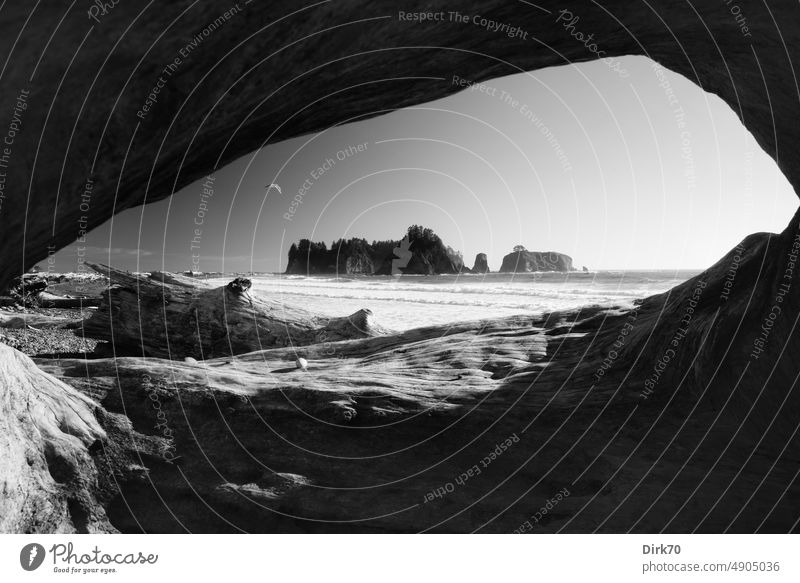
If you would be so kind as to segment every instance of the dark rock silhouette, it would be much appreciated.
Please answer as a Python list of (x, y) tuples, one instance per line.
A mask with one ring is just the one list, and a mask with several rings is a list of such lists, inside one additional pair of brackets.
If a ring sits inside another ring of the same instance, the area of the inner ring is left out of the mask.
[(489, 273), (490, 271), (488, 264), (487, 255), (484, 253), (478, 253), (475, 258), (474, 264), (472, 268), (472, 273)]
[(546, 252), (533, 252), (523, 249), (519, 249), (505, 256), (499, 271), (505, 273), (547, 272), (548, 271), (569, 272), (574, 270), (571, 257), (560, 253), (550, 251)]
[(288, 253), (287, 274), (301, 274), (305, 275), (322, 274), (394, 275), (411, 274), (419, 275), (454, 274), (471, 271), (463, 265), (463, 255), (445, 244), (431, 229), (412, 224), (402, 240), (375, 241), (371, 245), (364, 239), (338, 240), (328, 249), (324, 242), (315, 242), (305, 239), (291, 246)]

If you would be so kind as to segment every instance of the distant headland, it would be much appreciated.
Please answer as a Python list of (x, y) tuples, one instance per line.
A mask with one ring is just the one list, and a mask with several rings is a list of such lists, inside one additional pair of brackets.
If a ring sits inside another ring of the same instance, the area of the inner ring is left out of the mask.
[[(471, 269), (465, 265), (462, 254), (444, 243), (431, 229), (416, 225), (411, 225), (402, 239), (369, 242), (362, 238), (340, 239), (333, 242), (330, 248), (323, 242), (314, 242), (304, 238), (289, 248), (286, 274), (303, 275), (330, 274), (365, 275), (440, 275), (473, 273), (482, 274), (491, 272), (485, 253), (478, 253)], [(503, 258), (499, 273), (519, 273), (548, 271), (565, 272), (575, 271), (571, 257), (554, 251), (540, 252), (530, 251), (519, 245)]]

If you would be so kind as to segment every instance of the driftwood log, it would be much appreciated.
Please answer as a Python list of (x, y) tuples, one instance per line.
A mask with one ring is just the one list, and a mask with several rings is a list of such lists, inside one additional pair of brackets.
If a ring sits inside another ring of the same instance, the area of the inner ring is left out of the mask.
[(28, 273), (18, 277), (6, 291), (6, 295), (0, 297), (0, 306), (19, 306), (66, 309), (95, 307), (100, 305), (100, 298), (92, 297), (55, 294), (47, 291), (50, 282), (47, 276), (36, 273)]
[(36, 295), (36, 305), (43, 308), (57, 308), (62, 309), (77, 308), (98, 307), (101, 303), (100, 298), (72, 296), (62, 296), (46, 292), (42, 292)]
[(0, 532), (73, 532), (78, 529), (88, 533), (115, 530), (108, 524), (104, 509), (95, 496), (98, 473), (90, 455), (107, 437), (94, 414), (97, 404), (71, 387), (40, 370), (29, 357), (0, 343), (0, 374), (3, 389), (0, 401), (0, 484), (3, 494), (0, 498)]
[(162, 358), (181, 359), (188, 357), (203, 359), (241, 354), (268, 348), (301, 346), (382, 335), (386, 330), (374, 324), (371, 311), (363, 309), (349, 316), (332, 318), (283, 302), (249, 293), (250, 281), (243, 278), (237, 278), (225, 286), (215, 287), (205, 282), (184, 276), (161, 272), (144, 275), (134, 274), (86, 262), (95, 271), (109, 277), (111, 285), (103, 294), (100, 308), (85, 322), (82, 332), (84, 336), (112, 342), (116, 355), (158, 356)]

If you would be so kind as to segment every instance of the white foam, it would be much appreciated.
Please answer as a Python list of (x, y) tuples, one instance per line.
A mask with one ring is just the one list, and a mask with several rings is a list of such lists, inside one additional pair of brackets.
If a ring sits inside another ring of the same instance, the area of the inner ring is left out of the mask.
[[(657, 272), (599, 272), (587, 274), (579, 272), (575, 274), (533, 274), (511, 275), (503, 274), (459, 276), (401, 277), (358, 277), (257, 275), (252, 277), (253, 286), (250, 292), (301, 304), (307, 307), (333, 316), (350, 314), (361, 308), (371, 308), (380, 324), (398, 330), (465, 320), (502, 317), (517, 314), (537, 314), (589, 305), (632, 305), (633, 300), (666, 291), (693, 273)], [(220, 286), (228, 281), (224, 278), (214, 280)]]

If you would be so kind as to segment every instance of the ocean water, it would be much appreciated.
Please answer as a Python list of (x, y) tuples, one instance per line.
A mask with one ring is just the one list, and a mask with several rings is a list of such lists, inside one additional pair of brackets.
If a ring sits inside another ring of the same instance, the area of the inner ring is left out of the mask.
[[(574, 308), (586, 305), (632, 305), (634, 300), (665, 291), (700, 272), (696, 271), (603, 271), (591, 272), (469, 275), (449, 276), (322, 276), (260, 275), (252, 276), (253, 286), (251, 293), (260, 294), (292, 303), (333, 316), (349, 315), (361, 308), (369, 308), (375, 315), (377, 322), (391, 329), (402, 330), (423, 326), (520, 314), (539, 314), (555, 310)], [(219, 281), (221, 286), (228, 279)]]

